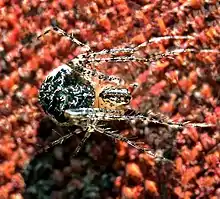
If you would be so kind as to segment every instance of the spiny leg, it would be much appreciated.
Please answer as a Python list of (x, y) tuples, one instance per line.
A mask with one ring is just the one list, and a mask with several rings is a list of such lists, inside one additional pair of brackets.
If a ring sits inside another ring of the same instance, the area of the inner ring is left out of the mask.
[(141, 48), (145, 47), (150, 44), (153, 43), (159, 42), (163, 40), (182, 40), (186, 39), (189, 40), (187, 39), (195, 40), (196, 38), (192, 36), (165, 36), (161, 37), (154, 37), (152, 38), (148, 41), (144, 42), (133, 49), (138, 50)]
[(71, 121), (73, 119), (81, 120), (81, 119), (85, 120), (92, 119), (90, 120), (103, 121), (115, 121), (124, 120), (124, 121), (128, 120), (132, 120), (140, 118), (143, 118), (143, 116), (139, 115), (130, 116), (124, 115), (122, 111), (118, 110), (114, 110), (101, 108), (79, 108), (77, 109), (71, 109), (65, 110), (65, 114), (64, 112), (65, 117)]
[[(79, 46), (85, 47), (87, 52), (90, 52), (88, 51), (92, 52), (92, 51), (89, 45), (87, 45), (81, 42), (75, 38), (73, 34), (69, 34), (57, 26), (55, 25), (50, 25), (53, 27), (51, 27), (43, 32), (43, 33), (36, 37), (36, 41), (38, 40), (45, 35), (52, 31), (53, 32), (57, 33), (62, 36), (66, 37), (66, 38)], [(23, 46), (19, 51), (21, 52), (22, 50), (25, 46)], [(31, 42), (27, 42), (29, 43), (33, 43), (35, 41), (29, 41)]]
[[(83, 62), (86, 62), (86, 60), (87, 59), (83, 58), (82, 59), (78, 57), (66, 63), (69, 67), (73, 69), (73, 71), (78, 73), (79, 75), (88, 80), (91, 81), (94, 77), (102, 81), (115, 83), (116, 85), (120, 86), (125, 85), (125, 81), (121, 78), (117, 76), (111, 75), (107, 75), (101, 72), (96, 70), (97, 69), (91, 69), (84, 67), (78, 63), (79, 60)], [(138, 87), (137, 83), (132, 83), (134, 84), (130, 84), (130, 87), (132, 87), (134, 91), (134, 89)]]
[(127, 116), (123, 115), (122, 111), (118, 110), (114, 110), (101, 108), (77, 108), (75, 109), (68, 109), (64, 111), (64, 115), (67, 120), (66, 122), (60, 122), (56, 120), (53, 116), (49, 116), (52, 121), (57, 125), (61, 126), (62, 127), (69, 127), (77, 125), (81, 125), (81, 123), (84, 123), (89, 120), (104, 121), (124, 120), (131, 120), (135, 118), (137, 119), (139, 117), (135, 116)]
[(158, 118), (158, 114), (153, 114), (155, 113), (149, 112), (145, 115), (147, 116), (143, 115), (139, 114), (139, 113), (131, 115), (125, 115), (122, 111), (118, 110), (114, 110), (99, 108), (79, 108), (77, 109), (69, 109), (65, 111), (65, 117), (71, 121), (72, 120), (87, 120), (89, 119), (99, 121), (142, 121), (142, 122), (147, 124), (149, 123), (167, 126), (174, 129), (182, 129), (186, 127), (199, 127), (204, 128), (208, 127), (212, 127), (215, 125), (203, 123), (191, 123), (187, 121), (188, 122), (175, 122), (171, 120), (167, 120), (166, 118)]
[[(118, 85), (124, 84), (124, 80), (118, 77), (114, 76), (110, 76), (95, 70), (88, 69), (84, 67), (81, 66), (85, 63), (92, 63), (104, 61), (107, 62), (118, 62), (133, 61), (133, 59), (129, 57), (119, 57), (119, 59), (114, 57), (112, 58), (96, 58), (97, 55), (105, 55), (105, 54), (109, 55), (114, 55), (121, 52), (124, 53), (133, 53), (138, 50), (138, 49), (147, 45), (148, 44), (165, 40), (176, 39), (174, 40), (187, 39), (196, 39), (191, 36), (167, 36), (163, 37), (153, 38), (146, 42), (145, 42), (140, 45), (133, 48), (132, 47), (128, 48), (109, 49), (105, 49), (99, 52), (94, 52), (81, 54), (74, 59), (69, 61), (67, 64), (69, 66), (75, 71), (78, 71), (79, 73), (83, 73), (84, 75), (89, 77), (90, 79), (95, 76), (96, 76), (101, 80), (113, 82), (117, 84)], [(155, 61), (161, 58), (165, 56), (168, 56), (168, 53), (167, 53), (163, 56), (163, 54), (159, 53), (158, 54), (152, 55), (148, 60), (144, 59), (144, 62), (149, 62)], [(67, 34), (66, 32), (59, 28), (59, 32), (63, 35)], [(138, 59), (137, 57), (136, 61), (143, 62), (143, 59)], [(79, 64), (75, 64), (77, 59), (78, 59)], [(176, 53), (173, 51), (169, 53), (169, 54)]]
[(149, 58), (145, 58), (133, 56), (119, 56), (103, 58), (90, 58), (86, 61), (89, 63), (102, 62), (138, 62), (149, 63), (154, 62), (162, 58), (167, 57), (174, 59), (173, 57), (168, 57), (170, 56), (173, 55), (177, 55), (181, 53), (188, 52), (196, 52), (201, 53), (199, 52), (212, 53), (216, 53), (220, 52), (218, 50), (206, 49), (202, 50), (190, 49), (176, 49), (172, 51), (168, 51), (164, 53), (155, 53), (149, 56)]
[(147, 124), (151, 123), (157, 125), (155, 124), (166, 126), (173, 129), (182, 129), (188, 127), (196, 127), (205, 128), (214, 127), (216, 126), (212, 124), (202, 123), (191, 123), (190, 121), (182, 122), (176, 122), (169, 120), (164, 120), (151, 118), (146, 117), (146, 118), (141, 121)]
[(113, 82), (118, 85), (120, 85), (124, 84), (124, 80), (116, 76), (111, 75), (107, 75), (94, 69), (89, 69), (85, 67), (83, 67), (83, 64), (87, 62), (87, 59), (81, 56), (79, 57), (77, 57), (67, 62), (66, 65), (67, 65), (80, 75), (86, 78), (87, 79), (91, 79), (95, 77), (99, 79), (100, 80), (106, 81)]
[(66, 37), (67, 38), (71, 41), (79, 46), (85, 47), (86, 48), (86, 52), (87, 51), (93, 52), (92, 51), (89, 45), (87, 45), (81, 42), (74, 37), (73, 34), (69, 34), (65, 31), (57, 26), (53, 25), (52, 24), (52, 29), (50, 29), (51, 32), (51, 30), (61, 35), (62, 36)]
[(96, 77), (101, 80), (106, 81), (113, 82), (117, 84), (118, 85), (124, 84), (124, 80), (118, 77), (114, 76), (110, 76), (100, 72), (96, 70), (92, 70), (82, 66), (90, 63), (109, 62), (128, 62), (132, 61), (137, 62), (150, 63), (158, 60), (164, 57), (167, 57), (173, 55), (177, 55), (183, 52), (193, 52), (197, 50), (193, 49), (175, 49), (177, 50), (170, 51), (163, 53), (156, 53), (152, 54), (149, 58), (144, 58), (132, 56), (120, 56), (104, 58), (89, 58), (84, 54), (82, 54), (71, 60), (66, 63), (69, 67), (70, 67), (76, 72), (88, 78)]
[(48, 149), (49, 149), (59, 144), (62, 144), (63, 142), (71, 137), (76, 134), (80, 133), (81, 132), (77, 132), (77, 130), (73, 131), (72, 131), (66, 135), (65, 135), (54, 141), (50, 143), (44, 147), (37, 151), (37, 155), (38, 154), (48, 151)]
[(162, 37), (158, 37), (152, 38), (148, 41), (144, 42), (141, 44), (135, 47), (126, 47), (122, 48), (106, 49), (102, 50), (98, 52), (89, 53), (88, 58), (93, 58), (98, 55), (114, 55), (118, 53), (127, 53), (131, 54), (135, 52), (141, 48), (146, 46), (152, 43), (159, 42), (163, 40), (169, 40), (173, 39), (173, 40), (190, 39), (195, 39), (194, 37), (190, 36), (166, 36)]
[(152, 111), (148, 111), (144, 116), (146, 118), (142, 119), (141, 119), (143, 123), (149, 124), (149, 123), (161, 125), (166, 126), (173, 129), (182, 129), (188, 127), (197, 127), (204, 128), (215, 127), (215, 125), (214, 124), (200, 123), (191, 123), (190, 121), (182, 122), (175, 122), (169, 119), (165, 116), (160, 113), (153, 113)]
[[(115, 121), (122, 120), (126, 121), (139, 120), (143, 122), (156, 124), (163, 125), (176, 129), (182, 129), (186, 127), (213, 127), (213, 124), (198, 123), (182, 122), (174, 122), (170, 120), (167, 120), (167, 118), (160, 115), (161, 119), (156, 119), (158, 115), (151, 112), (147, 112), (148, 116), (144, 116), (139, 114), (128, 116), (130, 115), (123, 115), (122, 111), (96, 108), (82, 108), (80, 109), (72, 109), (65, 111), (65, 115), (70, 121), (63, 123), (59, 123), (56, 119), (52, 119), (57, 125), (64, 126), (69, 126), (76, 125), (75, 121), (82, 119), (84, 120), (84, 124), (86, 124), (86, 134), (77, 147), (74, 152), (74, 155), (76, 155), (82, 147), (93, 131), (97, 131), (106, 135), (125, 142), (142, 152), (145, 152), (154, 157), (166, 160), (168, 160), (164, 158), (156, 155), (149, 150), (138, 146), (136, 142), (133, 142), (126, 138), (112, 131), (107, 131), (110, 129), (102, 129), (97, 127), (97, 121)], [(54, 146), (61, 143), (65, 140), (71, 137), (78, 132), (74, 131), (64, 136), (53, 142), (39, 151), (38, 153), (45, 151)], [(92, 124), (88, 124), (88, 121), (90, 121), (93, 120)], [(98, 126), (101, 127), (101, 125)], [(87, 120), (87, 125), (86, 123)]]
[(86, 131), (85, 135), (76, 148), (73, 154), (73, 156), (76, 156), (85, 143), (86, 141), (90, 136), (92, 132), (93, 131), (90, 130)]
[(125, 142), (129, 145), (135, 148), (142, 153), (146, 153), (152, 157), (160, 160), (163, 160), (173, 163), (172, 161), (161, 156), (159, 156), (155, 154), (150, 150), (146, 148), (140, 146), (136, 143), (117, 133), (114, 133), (117, 131), (109, 131), (109, 129), (102, 129), (98, 127), (96, 127), (95, 130), (100, 133), (104, 134), (117, 140)]
[(87, 122), (86, 127), (87, 125), (86, 132), (83, 138), (78, 145), (75, 150), (73, 154), (73, 156), (76, 156), (77, 154), (83, 146), (88, 138), (89, 138), (91, 134), (94, 130), (94, 126), (96, 126), (98, 122), (97, 120), (93, 120), (93, 121), (90, 119), (88, 119)]

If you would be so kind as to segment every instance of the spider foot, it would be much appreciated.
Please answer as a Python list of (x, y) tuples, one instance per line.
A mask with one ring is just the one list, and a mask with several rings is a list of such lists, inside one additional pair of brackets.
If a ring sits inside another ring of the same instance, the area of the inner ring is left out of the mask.
[(194, 123), (189, 121), (183, 122), (175, 122), (171, 120), (167, 117), (159, 113), (153, 113), (152, 111), (148, 111), (145, 117), (145, 114), (142, 119), (143, 123), (149, 124), (149, 123), (162, 125), (174, 129), (183, 129), (187, 127), (195, 127), (206, 128), (215, 127), (215, 125), (214, 124), (200, 123)]

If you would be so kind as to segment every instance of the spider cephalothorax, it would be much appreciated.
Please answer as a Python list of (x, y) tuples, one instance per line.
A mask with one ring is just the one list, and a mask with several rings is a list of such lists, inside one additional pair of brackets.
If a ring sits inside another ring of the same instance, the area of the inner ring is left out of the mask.
[[(155, 124), (160, 124), (168, 126), (172, 128), (183, 128), (188, 125), (194, 126), (205, 127), (210, 126), (207, 124), (198, 124), (186, 122), (184, 123), (177, 123), (163, 118), (157, 119), (156, 115), (150, 112), (146, 115), (136, 114), (127, 115), (125, 114), (131, 99), (131, 94), (128, 89), (129, 85), (127, 85), (123, 79), (115, 76), (110, 76), (93, 69), (89, 69), (87, 66), (93, 63), (106, 62), (140, 62), (145, 64), (154, 61), (156, 61), (161, 58), (170, 56), (185, 52), (196, 52), (199, 50), (193, 49), (177, 49), (163, 53), (155, 53), (146, 58), (134, 56), (134, 52), (145, 46), (158, 40), (179, 39), (193, 39), (189, 36), (169, 36), (157, 38), (152, 38), (151, 40), (133, 48), (122, 48), (106, 50), (106, 49), (99, 52), (93, 52), (89, 46), (82, 43), (55, 25), (52, 30), (61, 35), (66, 37), (74, 43), (86, 48), (86, 53), (79, 55), (73, 59), (53, 70), (46, 78), (42, 84), (39, 93), (39, 100), (45, 112), (52, 116), (59, 125), (80, 125), (86, 132), (85, 136), (75, 151), (75, 155), (79, 151), (83, 144), (93, 131), (99, 132), (116, 139), (126, 142), (141, 151), (145, 152), (154, 157), (158, 157), (148, 149), (139, 146), (134, 142), (131, 141), (117, 133), (108, 129), (103, 128), (103, 122), (121, 120), (128, 121), (135, 120), (139, 120), (147, 123), (151, 122)], [(205, 52), (215, 52), (217, 51), (206, 49)], [(110, 57), (98, 57), (101, 55), (110, 55)], [(126, 54), (124, 55), (119, 55), (119, 53)], [(44, 34), (48, 33), (50, 31), (46, 31)], [(162, 157), (159, 157), (161, 159), (166, 159)]]

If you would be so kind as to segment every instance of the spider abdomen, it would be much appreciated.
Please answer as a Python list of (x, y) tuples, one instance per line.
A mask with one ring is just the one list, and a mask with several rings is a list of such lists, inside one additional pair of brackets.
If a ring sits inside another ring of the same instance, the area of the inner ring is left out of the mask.
[(43, 82), (39, 91), (39, 100), (41, 105), (45, 112), (50, 114), (54, 116), (57, 120), (62, 122), (65, 121), (64, 111), (68, 109), (81, 108), (88, 108), (93, 106), (95, 98), (95, 93), (94, 89), (88, 82), (81, 78), (78, 74), (74, 73), (70, 67), (66, 65), (61, 65), (50, 73)]

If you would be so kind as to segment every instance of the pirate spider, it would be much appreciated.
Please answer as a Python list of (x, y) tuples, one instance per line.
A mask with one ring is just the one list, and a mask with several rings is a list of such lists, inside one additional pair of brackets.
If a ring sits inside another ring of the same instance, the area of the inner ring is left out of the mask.
[[(201, 123), (191, 123), (187, 122), (179, 123), (163, 118), (155, 119), (156, 114), (149, 112), (145, 115), (140, 114), (128, 115), (124, 114), (128, 108), (131, 99), (132, 93), (129, 89), (129, 87), (135, 90), (136, 84), (130, 85), (126, 84), (124, 80), (116, 76), (110, 76), (96, 70), (86, 67), (90, 64), (104, 62), (141, 62), (145, 64), (155, 61), (164, 57), (169, 57), (172, 55), (177, 55), (184, 52), (196, 52), (199, 50), (193, 49), (177, 49), (163, 53), (155, 53), (146, 58), (133, 56), (133, 53), (141, 48), (146, 46), (150, 43), (156, 42), (162, 40), (177, 39), (194, 39), (190, 36), (169, 36), (154, 38), (135, 47), (111, 49), (107, 49), (97, 52), (93, 52), (89, 46), (79, 41), (71, 34), (69, 34), (57, 26), (53, 26), (37, 38), (38, 39), (49, 32), (52, 31), (62, 36), (64, 36), (74, 43), (85, 48), (86, 52), (78, 55), (73, 59), (55, 69), (50, 73), (48, 75), (42, 84), (39, 93), (39, 101), (43, 109), (52, 119), (57, 124), (63, 126), (69, 126), (73, 125), (80, 126), (86, 133), (84, 137), (75, 150), (74, 155), (77, 154), (92, 132), (96, 131), (104, 134), (118, 140), (123, 141), (134, 147), (140, 151), (146, 153), (155, 158), (170, 161), (165, 158), (155, 154), (148, 149), (140, 146), (136, 143), (108, 128), (103, 128), (103, 122), (123, 120), (124, 121), (140, 120), (145, 123), (149, 123), (160, 124), (168, 126), (172, 128), (180, 129), (186, 126), (203, 127), (207, 127), (212, 125)], [(73, 133), (60, 138), (51, 144), (53, 146), (72, 136)], [(96, 57), (100, 55), (112, 55), (110, 57)], [(126, 56), (118, 55), (119, 53), (130, 54)], [(206, 52), (212, 52), (212, 50), (203, 50)]]

